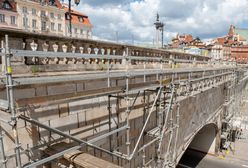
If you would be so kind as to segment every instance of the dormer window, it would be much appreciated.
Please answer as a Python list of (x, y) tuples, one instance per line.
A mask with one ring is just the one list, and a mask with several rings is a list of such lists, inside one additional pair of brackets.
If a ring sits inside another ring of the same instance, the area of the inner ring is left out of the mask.
[(83, 17), (78, 17), (79, 21), (79, 22), (83, 23)]
[(10, 6), (9, 2), (5, 1), (3, 4), (3, 8), (9, 10), (11, 10), (11, 4)]

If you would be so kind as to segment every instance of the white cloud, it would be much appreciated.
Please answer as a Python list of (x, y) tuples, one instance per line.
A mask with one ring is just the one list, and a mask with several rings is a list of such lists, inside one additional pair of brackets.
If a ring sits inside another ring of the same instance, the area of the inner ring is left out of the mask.
[(244, 25), (248, 20), (248, 0), (125, 0), (121, 1), (117, 0), (83, 0), (78, 8), (78, 9), (87, 14), (94, 26), (93, 33), (97, 38), (115, 40), (117, 32), (118, 30), (118, 36), (120, 40), (127, 42), (127, 41), (131, 42), (134, 36), (135, 41), (146, 42), (152, 42), (155, 34), (155, 29), (153, 24), (155, 20), (156, 13), (159, 12), (162, 21), (165, 22), (165, 41), (169, 41), (177, 32), (182, 33), (190, 33), (203, 39), (210, 38), (217, 36), (221, 36), (227, 33), (230, 24), (238, 25)]

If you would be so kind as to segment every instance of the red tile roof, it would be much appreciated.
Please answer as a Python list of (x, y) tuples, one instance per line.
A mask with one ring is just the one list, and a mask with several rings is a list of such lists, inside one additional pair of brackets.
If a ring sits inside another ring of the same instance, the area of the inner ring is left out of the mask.
[[(75, 24), (82, 24), (92, 27), (92, 25), (88, 17), (88, 16), (83, 13), (73, 10), (71, 10), (72, 23)], [(63, 7), (64, 11), (67, 13), (69, 12), (69, 8), (64, 6)], [(83, 22), (80, 22), (79, 18), (81, 17), (83, 18)]]
[(17, 11), (16, 6), (16, 2), (13, 0), (0, 0), (0, 9), (7, 10), (9, 9), (4, 9), (3, 5), (5, 1), (6, 2), (9, 3), (10, 7), (11, 5), (11, 10), (10, 11), (16, 12)]
[(225, 45), (223, 44), (225, 44), (227, 40), (225, 39), (227, 39), (226, 35), (225, 37), (221, 37), (217, 38), (216, 42), (219, 44)]

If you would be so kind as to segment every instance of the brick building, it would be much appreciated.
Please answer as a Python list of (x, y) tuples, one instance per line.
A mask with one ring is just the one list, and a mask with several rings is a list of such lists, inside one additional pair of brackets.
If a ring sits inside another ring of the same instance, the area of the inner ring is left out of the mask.
[(238, 62), (239, 63), (248, 63), (248, 45), (242, 45), (244, 46), (239, 46), (231, 47), (231, 58), (232, 58)]

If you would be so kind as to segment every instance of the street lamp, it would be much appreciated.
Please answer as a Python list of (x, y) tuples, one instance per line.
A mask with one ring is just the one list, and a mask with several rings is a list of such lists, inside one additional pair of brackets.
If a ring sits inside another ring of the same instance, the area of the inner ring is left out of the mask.
[[(68, 10), (69, 14), (69, 28), (70, 38), (72, 35), (72, 23), (71, 10), (71, 0), (68, 0), (69, 6), (69, 12)], [(74, 3), (78, 6), (80, 2), (80, 0), (74, 0)]]
[(154, 24), (156, 29), (156, 32), (157, 36), (156, 34), (157, 38), (156, 36), (157, 40), (156, 38), (157, 46), (158, 48), (159, 40), (159, 35), (158, 33), (160, 30), (161, 34), (162, 38), (161, 36), (162, 49), (163, 47), (163, 37), (164, 27), (164, 23), (160, 22), (159, 19), (159, 14), (157, 14), (156, 21)]

